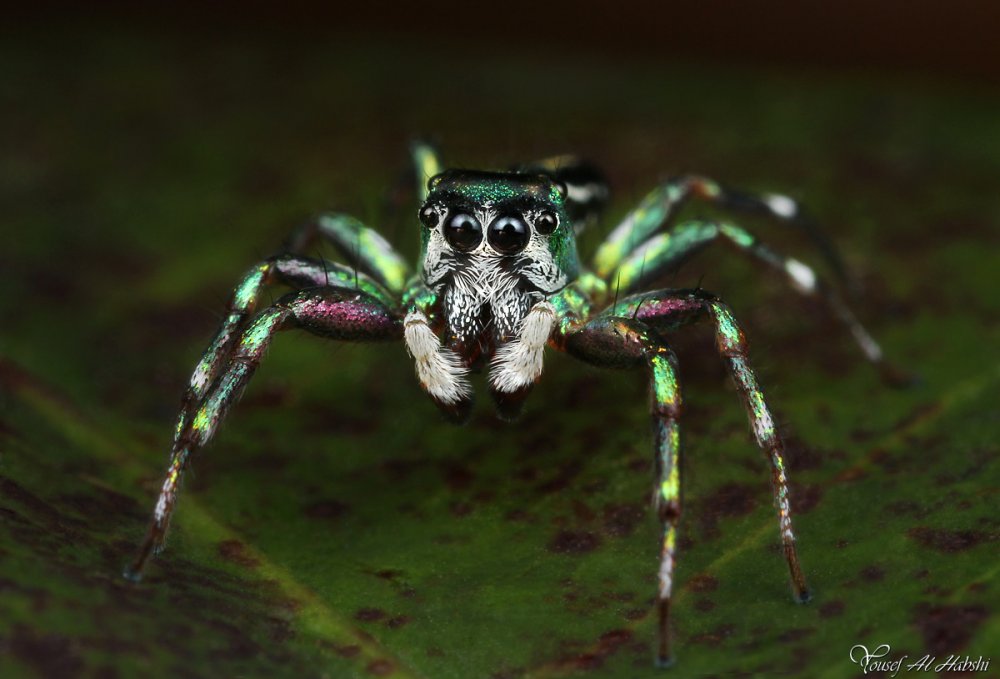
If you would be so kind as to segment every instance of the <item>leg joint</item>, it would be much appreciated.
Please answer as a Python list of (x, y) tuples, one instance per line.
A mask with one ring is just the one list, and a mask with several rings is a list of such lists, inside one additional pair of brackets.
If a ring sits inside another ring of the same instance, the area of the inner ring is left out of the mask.
[(656, 500), (655, 507), (659, 521), (664, 522), (674, 523), (678, 522), (681, 516), (681, 506), (679, 500), (675, 499), (671, 500), (667, 500), (658, 494)]

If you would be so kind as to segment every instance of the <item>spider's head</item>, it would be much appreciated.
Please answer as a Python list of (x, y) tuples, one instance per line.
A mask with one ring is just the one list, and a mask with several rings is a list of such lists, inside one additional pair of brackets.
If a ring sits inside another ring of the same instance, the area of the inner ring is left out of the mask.
[(428, 183), (428, 196), (418, 213), (422, 225), (421, 270), (424, 282), (443, 299), (452, 336), (462, 341), (480, 340), (488, 328), (495, 339), (509, 339), (532, 304), (561, 289), (578, 276), (579, 266), (573, 225), (566, 211), (566, 188), (548, 176), (534, 173), (450, 170), (434, 176)]
[(565, 187), (543, 174), (485, 172), (466, 170), (448, 170), (430, 179), (428, 186), (429, 195), (418, 213), (422, 228), (421, 266), (425, 282), (435, 289), (470, 267), (503, 271), (519, 279), (519, 288), (548, 294), (558, 291), (578, 275), (579, 267), (573, 226), (566, 211)]

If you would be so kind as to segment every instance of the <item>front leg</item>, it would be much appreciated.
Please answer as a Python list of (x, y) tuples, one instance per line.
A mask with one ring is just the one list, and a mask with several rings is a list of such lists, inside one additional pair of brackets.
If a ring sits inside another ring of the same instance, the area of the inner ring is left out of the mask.
[(744, 334), (729, 308), (715, 296), (702, 290), (660, 290), (625, 298), (613, 309), (606, 309), (595, 321), (605, 321), (623, 316), (661, 333), (670, 332), (690, 323), (707, 318), (714, 323), (717, 349), (724, 359), (746, 410), (755, 439), (771, 468), (772, 490), (779, 520), (779, 530), (796, 600), (804, 603), (810, 596), (798, 559), (791, 515), (787, 474), (784, 461), (784, 445), (754, 371), (750, 364), (747, 342)]
[(174, 509), (181, 476), (192, 455), (205, 446), (212, 438), (227, 411), (237, 400), (258, 366), (276, 331), (299, 327), (314, 334), (334, 339), (353, 341), (374, 341), (400, 339), (403, 325), (397, 314), (373, 297), (362, 292), (330, 288), (320, 288), (289, 294), (259, 314), (240, 335), (238, 342), (223, 364), (217, 367), (218, 373), (188, 418), (182, 416), (172, 449), (170, 463), (155, 508), (151, 524), (134, 562), (125, 574), (129, 579), (138, 580), (150, 555), (160, 550)]
[(232, 294), (224, 317), (215, 335), (196, 366), (183, 397), (175, 428), (175, 443), (188, 425), (192, 414), (229, 360), (238, 340), (246, 328), (268, 286), (278, 283), (301, 289), (323, 287), (360, 291), (372, 297), (388, 309), (395, 305), (388, 292), (376, 282), (364, 274), (340, 264), (286, 254), (272, 257), (252, 267), (245, 275)]
[(324, 213), (301, 225), (286, 241), (285, 248), (289, 253), (300, 254), (310, 247), (318, 236), (332, 244), (348, 261), (351, 266), (375, 280), (383, 287), (395, 295), (402, 293), (410, 276), (409, 266), (382, 235), (350, 215), (339, 213)]
[(663, 529), (659, 575), (659, 638), (658, 664), (667, 665), (671, 663), (670, 617), (677, 523), (680, 513), (680, 483), (678, 462), (680, 449), (678, 422), (681, 404), (674, 356), (662, 339), (662, 334), (707, 316), (714, 322), (718, 349), (725, 359), (746, 408), (755, 438), (771, 466), (772, 489), (779, 520), (779, 531), (796, 601), (807, 601), (809, 594), (796, 552), (782, 442), (772, 416), (748, 359), (745, 337), (728, 308), (713, 296), (701, 291), (657, 291), (623, 300), (582, 325), (568, 326), (558, 338), (569, 353), (597, 366), (623, 368), (645, 364), (650, 372), (657, 481), (655, 505)]
[(681, 513), (679, 458), (680, 452), (679, 418), (681, 411), (681, 399), (675, 354), (659, 336), (635, 320), (610, 317), (598, 317), (565, 336), (565, 349), (574, 356), (599, 367), (629, 367), (635, 365), (645, 365), (649, 371), (652, 397), (651, 410), (654, 438), (654, 451), (656, 482), (654, 493), (654, 505), (662, 528), (658, 577), (658, 612), (659, 634), (657, 660), (658, 666), (669, 666), (672, 662), (670, 619), (677, 533), (677, 526)]

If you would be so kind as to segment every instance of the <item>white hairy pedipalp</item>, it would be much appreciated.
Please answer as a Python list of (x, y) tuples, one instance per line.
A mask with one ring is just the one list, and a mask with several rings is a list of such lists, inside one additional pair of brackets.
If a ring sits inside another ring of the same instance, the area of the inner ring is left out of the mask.
[(542, 373), (544, 349), (556, 323), (556, 312), (550, 303), (544, 301), (534, 305), (523, 319), (519, 335), (516, 339), (503, 345), (497, 350), (491, 363), (491, 369), (489, 378), (491, 386), (498, 391), (506, 393), (515, 392), (534, 383)]
[(407, 314), (404, 320), (404, 336), (407, 349), (414, 359), (418, 378), (424, 389), (433, 397), (446, 404), (453, 404), (469, 396), (470, 388), (466, 379), (467, 371), (457, 353), (442, 345), (428, 324), (426, 316), (417, 309)]

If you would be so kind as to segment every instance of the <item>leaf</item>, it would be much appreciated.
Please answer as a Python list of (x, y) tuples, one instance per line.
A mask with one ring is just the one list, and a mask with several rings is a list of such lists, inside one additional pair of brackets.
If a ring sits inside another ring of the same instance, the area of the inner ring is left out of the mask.
[[(639, 69), (626, 78), (560, 65), (583, 80), (554, 82), (521, 64), (462, 66), (427, 56), (417, 65), (445, 79), (467, 73), (496, 87), (456, 112), (423, 97), (398, 72), (386, 73), (365, 49), (302, 47), (289, 56), (295, 74), (266, 68), (275, 44), (198, 45), (178, 59), (165, 39), (145, 41), (97, 32), (72, 65), (13, 40), (0, 49), (12, 90), (32, 94), (23, 108), (3, 112), (5, 218), (18, 235), (0, 256), (2, 336), (0, 382), (0, 675), (502, 677), (665, 676), (652, 668), (658, 527), (647, 505), (651, 483), (650, 436), (643, 374), (596, 371), (554, 354), (518, 425), (501, 425), (482, 403), (466, 428), (443, 423), (419, 390), (402, 346), (338, 346), (291, 333), (280, 338), (216, 441), (192, 463), (166, 550), (137, 587), (119, 577), (141, 537), (162, 475), (177, 397), (237, 278), (300, 218), (334, 200), (374, 224), (412, 255), (412, 210), (405, 198), (386, 201), (405, 143), (345, 111), (342, 94), (351, 82), (351, 111), (369, 112), (389, 102), (406, 127), (435, 127), (449, 159), (466, 166), (576, 149), (606, 162), (618, 185), (617, 218), (663, 173), (695, 168), (731, 184), (796, 193), (828, 224), (866, 285), (855, 305), (896, 361), (922, 374), (922, 387), (890, 391), (857, 359), (848, 338), (817, 309), (731, 253), (711, 251), (687, 266), (670, 285), (703, 285), (724, 295), (746, 325), (762, 385), (784, 424), (799, 549), (815, 598), (807, 605), (792, 604), (764, 465), (707, 334), (695, 331), (676, 337), (685, 398), (684, 502), (674, 622), (679, 676), (726, 675), (855, 676), (851, 646), (891, 644), (893, 656), (988, 655), (998, 642), (997, 523), (1000, 302), (995, 294), (1000, 130), (995, 103), (946, 89), (706, 70)], [(747, 224), (778, 249), (810, 259), (804, 243), (768, 223)], [(63, 82), (88, 95), (62, 125), (62, 94), (41, 82)], [(500, 147), (492, 131), (499, 101), (518, 140)], [(601, 230), (584, 235), (591, 252)]]

